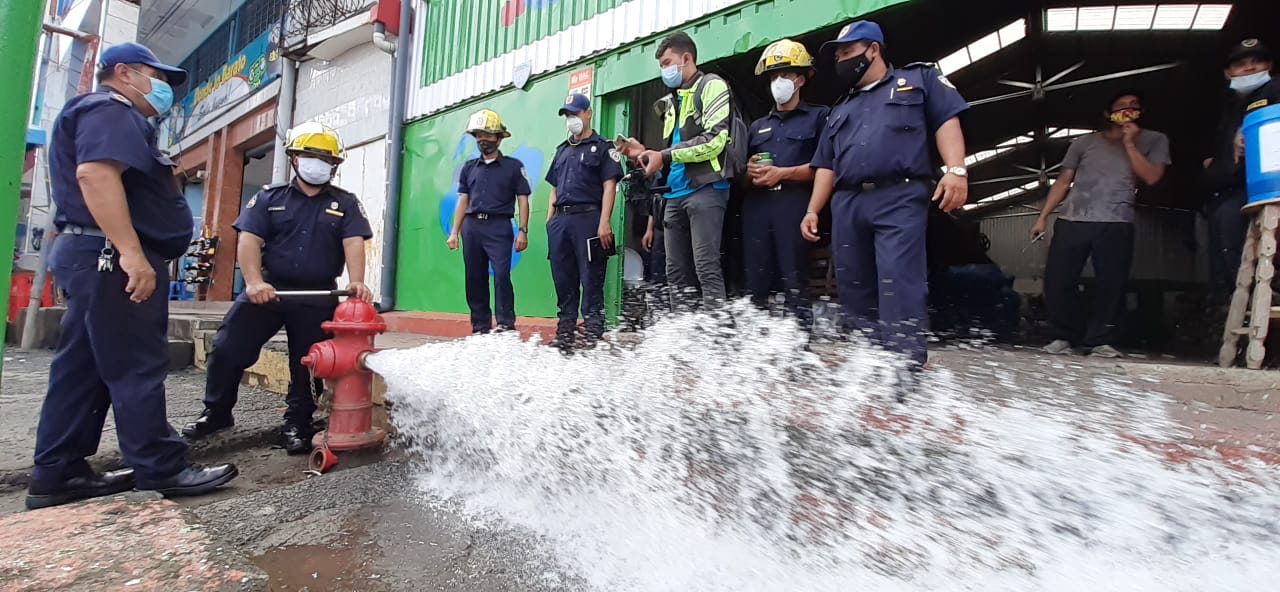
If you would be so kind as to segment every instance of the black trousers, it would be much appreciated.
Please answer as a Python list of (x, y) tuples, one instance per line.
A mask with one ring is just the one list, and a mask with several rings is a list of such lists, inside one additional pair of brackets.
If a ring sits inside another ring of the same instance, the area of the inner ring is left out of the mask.
[[(1106, 222), (1076, 222), (1058, 219), (1055, 224), (1045, 272), (1045, 297), (1055, 339), (1062, 339), (1087, 347), (1111, 344), (1116, 337), (1115, 330), (1124, 312), (1125, 290), (1133, 258), (1135, 229), (1132, 223)], [(1085, 264), (1091, 259), (1096, 280), (1091, 291), (1094, 300), (1087, 319), (1082, 313), (1084, 307), (1080, 300), (1079, 283)]]

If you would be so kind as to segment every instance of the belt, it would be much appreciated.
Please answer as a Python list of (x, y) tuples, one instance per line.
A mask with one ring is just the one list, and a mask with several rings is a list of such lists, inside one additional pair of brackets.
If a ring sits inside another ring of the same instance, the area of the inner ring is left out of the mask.
[(502, 218), (509, 219), (513, 217), (510, 215), (500, 214), (478, 213), (466, 214), (467, 218), (468, 217), (480, 220), (487, 220), (491, 218)]
[(559, 214), (568, 214), (594, 212), (600, 211), (600, 206), (592, 204), (571, 204), (573, 205), (555, 206), (554, 211)]
[(98, 228), (86, 227), (73, 224), (66, 224), (62, 231), (63, 233), (81, 236), (85, 236), (106, 238), (106, 234)]
[(885, 177), (865, 180), (859, 183), (848, 183), (838, 184), (836, 189), (842, 191), (867, 192), (903, 184), (915, 182), (927, 182), (927, 179), (916, 179), (904, 177)]

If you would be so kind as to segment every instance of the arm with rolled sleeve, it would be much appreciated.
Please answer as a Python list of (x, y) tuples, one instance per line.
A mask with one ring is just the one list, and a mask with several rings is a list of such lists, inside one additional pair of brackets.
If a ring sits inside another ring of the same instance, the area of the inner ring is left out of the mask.
[[(661, 152), (664, 162), (668, 164), (674, 162), (687, 163), (706, 162), (718, 158), (729, 142), (732, 103), (730, 91), (727, 84), (717, 77), (709, 80), (703, 85), (701, 97), (703, 109), (701, 125), (703, 133), (690, 138), (682, 138), (682, 141)], [(680, 125), (677, 114), (676, 126)], [(690, 96), (689, 101), (696, 100)]]

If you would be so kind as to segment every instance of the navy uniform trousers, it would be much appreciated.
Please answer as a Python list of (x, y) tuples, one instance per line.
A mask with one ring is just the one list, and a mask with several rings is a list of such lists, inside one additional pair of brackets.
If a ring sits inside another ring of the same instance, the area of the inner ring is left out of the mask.
[(557, 336), (563, 338), (572, 336), (575, 331), (580, 308), (587, 335), (593, 338), (600, 338), (604, 332), (604, 286), (608, 259), (601, 257), (594, 261), (588, 261), (587, 241), (599, 235), (600, 210), (580, 211), (572, 213), (556, 213), (547, 224), (549, 260), (559, 308), (557, 331)]
[[(502, 328), (514, 329), (516, 320), (511, 272), (512, 252), (515, 238), (510, 217), (498, 216), (481, 219), (472, 215), (467, 215), (460, 232), (464, 261), (466, 298), (470, 312), (473, 333), (484, 333), (492, 330), (495, 308), (497, 325)], [(494, 289), (494, 308), (490, 308), (489, 279), (490, 268), (492, 269)]]
[(313, 344), (326, 338), (322, 323), (332, 318), (337, 303), (330, 297), (291, 298), (262, 305), (252, 304), (243, 293), (232, 306), (215, 336), (207, 367), (205, 407), (219, 418), (230, 418), (238, 397), (238, 392), (245, 370), (257, 362), (263, 346), (283, 327), (287, 333), (289, 355), (290, 383), (286, 399), (285, 423), (306, 430), (310, 429), (315, 406), (312, 388), (318, 393), (323, 389), (322, 381), (311, 381), (310, 371), (300, 363)]
[(167, 421), (165, 383), (168, 370), (168, 268), (160, 257), (148, 252), (147, 258), (155, 271), (157, 289), (147, 301), (134, 304), (124, 290), (128, 280), (116, 258), (114, 271), (97, 272), (97, 263), (105, 238), (62, 234), (53, 246), (52, 270), (67, 303), (57, 350), (50, 367), (49, 388), (43, 406), (36, 436), (33, 480), (55, 482), (91, 471), (84, 459), (96, 454), (108, 408), (114, 409), (117, 437), (124, 462), (146, 479), (165, 479), (185, 468), (187, 446)]
[(768, 306), (770, 295), (775, 293), (775, 285), (780, 278), (787, 308), (804, 325), (808, 324), (810, 315), (807, 309), (807, 269), (810, 244), (800, 233), (800, 225), (807, 211), (808, 192), (780, 191), (755, 191), (743, 201), (744, 254), (746, 286), (756, 306)]
[(837, 190), (831, 203), (833, 219), (833, 250), (839, 298), (846, 317), (845, 326), (862, 331), (876, 344), (905, 355), (921, 365), (927, 361), (927, 278), (926, 233), (930, 193), (928, 183), (912, 182), (866, 191)]

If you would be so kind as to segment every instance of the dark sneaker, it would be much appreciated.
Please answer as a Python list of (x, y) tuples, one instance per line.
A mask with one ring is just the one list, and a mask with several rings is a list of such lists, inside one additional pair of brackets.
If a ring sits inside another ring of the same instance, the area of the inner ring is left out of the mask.
[(102, 473), (91, 473), (75, 477), (59, 482), (50, 482), (34, 481), (30, 484), (25, 503), (27, 509), (32, 510), (60, 505), (84, 499), (111, 495), (128, 491), (134, 488), (134, 476), (133, 469), (128, 468)]
[(305, 454), (310, 452), (312, 448), (312, 432), (308, 429), (294, 425), (286, 425), (281, 428), (281, 444), (289, 454), (293, 455), (298, 454)]
[(136, 489), (144, 491), (155, 491), (167, 497), (195, 496), (207, 494), (226, 484), (238, 475), (238, 469), (232, 464), (224, 464), (207, 466), (196, 464), (191, 464), (173, 476), (164, 479), (152, 480), (138, 479)]
[(202, 438), (223, 430), (230, 428), (234, 425), (234, 419), (230, 416), (223, 416), (216, 414), (211, 409), (205, 409), (198, 418), (193, 421), (188, 423), (183, 427), (182, 432), (183, 437), (193, 440)]

